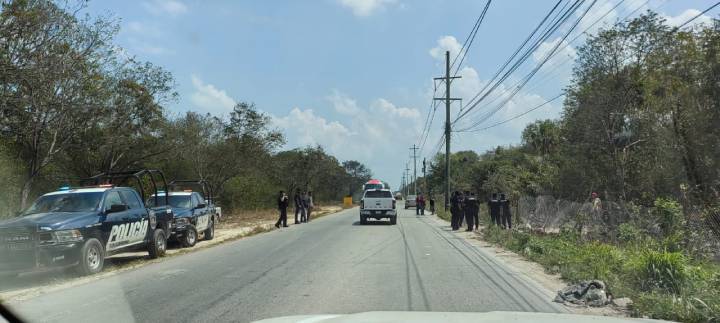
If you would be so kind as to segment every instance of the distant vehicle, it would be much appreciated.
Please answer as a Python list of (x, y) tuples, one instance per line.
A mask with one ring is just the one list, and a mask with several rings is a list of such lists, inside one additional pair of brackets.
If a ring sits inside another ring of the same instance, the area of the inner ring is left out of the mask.
[[(218, 211), (213, 202), (212, 194), (212, 190), (209, 184), (203, 180), (175, 180), (170, 183), (171, 193), (159, 192), (158, 195), (163, 196), (168, 196), (169, 203), (173, 210), (174, 217), (172, 221), (172, 225), (171, 238), (180, 242), (183, 247), (191, 247), (195, 245), (202, 235), (203, 239), (211, 241), (214, 237), (214, 228), (219, 218)], [(153, 196), (149, 199), (148, 204), (152, 204)]]
[(401, 192), (396, 192), (395, 195), (395, 199), (398, 200), (402, 200), (403, 197)]
[(385, 218), (389, 219), (391, 224), (395, 225), (397, 220), (396, 203), (391, 191), (386, 189), (376, 189), (365, 191), (361, 200), (360, 207), (360, 224), (366, 224), (368, 218), (373, 218), (377, 220)]
[(363, 185), (363, 191), (378, 189), (386, 189), (385, 186), (382, 181), (375, 179), (371, 179)]
[[(0, 223), (0, 273), (10, 275), (47, 268), (74, 267), (84, 276), (102, 271), (105, 258), (112, 254), (141, 248), (146, 250), (151, 258), (163, 256), (166, 251), (166, 243), (173, 211), (167, 204), (167, 199), (154, 198), (154, 206), (145, 206), (143, 195), (148, 188), (142, 184), (152, 182), (152, 190), (157, 191), (157, 178), (166, 186), (164, 176), (157, 170), (143, 170), (134, 172), (106, 173), (91, 178), (97, 185), (76, 188), (64, 187), (40, 197), (18, 217)], [(139, 185), (139, 190), (114, 185), (119, 180), (125, 181), (133, 177)]]
[(405, 200), (405, 209), (407, 209), (411, 207), (417, 207), (416, 202), (417, 195), (407, 195), (406, 199)]

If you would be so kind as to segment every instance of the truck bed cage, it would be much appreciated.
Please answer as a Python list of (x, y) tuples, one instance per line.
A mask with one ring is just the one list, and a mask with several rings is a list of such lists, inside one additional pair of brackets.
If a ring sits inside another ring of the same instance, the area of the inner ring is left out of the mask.
[(213, 203), (214, 199), (212, 187), (206, 180), (176, 180), (178, 179), (170, 181), (170, 188), (174, 189), (180, 186), (179, 184), (194, 184), (199, 186), (202, 188), (203, 196), (208, 202)]
[[(93, 181), (94, 185), (107, 184), (116, 184), (121, 183), (125, 180), (132, 178), (136, 180), (139, 186), (141, 196), (143, 203), (147, 203), (147, 198), (145, 195), (145, 183), (142, 179), (143, 176), (147, 176), (152, 184), (152, 188), (154, 192), (155, 206), (160, 206), (159, 199), (158, 180), (162, 181), (163, 189), (168, 190), (168, 185), (164, 175), (160, 170), (152, 169), (143, 169), (141, 170), (137, 170), (113, 172), (108, 172), (97, 174), (85, 180), (88, 181)], [(169, 205), (169, 200), (167, 192), (165, 195), (165, 205)]]

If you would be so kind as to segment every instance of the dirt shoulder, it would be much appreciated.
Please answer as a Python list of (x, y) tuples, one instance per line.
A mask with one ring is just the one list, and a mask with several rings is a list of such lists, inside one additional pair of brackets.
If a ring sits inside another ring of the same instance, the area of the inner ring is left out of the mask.
[[(548, 300), (552, 301), (558, 291), (566, 287), (568, 284), (560, 278), (560, 274), (549, 274), (540, 264), (527, 260), (518, 254), (483, 240), (480, 233), (484, 228), (480, 226), (479, 231), (471, 232), (459, 231), (455, 233), (463, 238), (469, 243), (491, 257), (507, 265), (518, 276), (536, 285), (542, 289), (543, 294), (547, 295)], [(562, 305), (569, 311), (575, 314), (579, 314), (603, 316), (625, 317), (629, 316), (625, 312), (616, 308), (610, 306), (602, 307), (576, 306), (572, 305)], [(430, 219), (440, 225), (449, 226), (450, 222), (433, 215)]]
[[(225, 215), (221, 221), (217, 224), (214, 239), (209, 241), (201, 240), (192, 248), (181, 248), (179, 244), (170, 242), (166, 257), (155, 259), (150, 259), (146, 252), (129, 252), (117, 254), (106, 258), (104, 271), (96, 275), (80, 277), (70, 270), (57, 270), (45, 272), (22, 274), (16, 278), (0, 280), (0, 302), (14, 302), (21, 301), (58, 290), (72, 287), (107, 278), (114, 275), (150, 264), (163, 261), (173, 256), (184, 254), (215, 246), (227, 242), (274, 230), (274, 225), (278, 215), (276, 210), (257, 210), (255, 211), (243, 211)], [(317, 208), (311, 217), (315, 219), (341, 211), (342, 206), (331, 205)], [(289, 219), (291, 223), (295, 219)]]

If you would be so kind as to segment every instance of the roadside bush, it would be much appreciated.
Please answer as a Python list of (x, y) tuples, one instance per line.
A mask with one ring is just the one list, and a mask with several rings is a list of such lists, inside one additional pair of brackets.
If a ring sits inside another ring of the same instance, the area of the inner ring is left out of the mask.
[(641, 230), (633, 224), (629, 223), (623, 223), (618, 226), (618, 231), (617, 238), (619, 243), (624, 244), (635, 244), (641, 241), (643, 234)]
[(681, 322), (718, 322), (720, 310), (717, 299), (713, 301), (706, 299), (704, 300), (693, 295), (678, 296), (674, 295), (657, 292), (639, 294), (633, 301), (633, 316), (640, 316), (647, 315), (651, 318), (669, 320)]
[(686, 279), (686, 259), (680, 252), (673, 252), (648, 250), (640, 254), (635, 261), (630, 264), (631, 268), (631, 272), (635, 275), (637, 284), (640, 289), (644, 291), (652, 291), (656, 289), (661, 289), (674, 294), (679, 294), (683, 289)]
[(674, 200), (666, 198), (657, 198), (654, 202), (654, 208), (652, 213), (657, 219), (663, 234), (666, 237), (670, 236), (678, 230), (682, 223), (682, 209), (679, 203)]

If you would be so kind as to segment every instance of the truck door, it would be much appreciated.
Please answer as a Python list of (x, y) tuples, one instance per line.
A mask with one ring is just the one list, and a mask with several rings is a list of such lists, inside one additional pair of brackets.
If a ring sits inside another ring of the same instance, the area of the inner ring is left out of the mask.
[[(106, 247), (106, 251), (111, 251), (116, 250), (143, 242), (146, 236), (148, 223), (147, 218), (143, 219), (140, 213), (141, 209), (137, 207), (133, 208), (128, 203), (121, 194), (125, 190), (113, 190), (108, 192), (105, 198), (103, 209), (106, 215), (106, 222), (105, 227), (107, 228), (108, 236)], [(132, 206), (137, 204), (131, 200)]]
[(193, 214), (196, 219), (196, 229), (198, 232), (203, 231), (208, 228), (209, 224), (209, 220), (210, 216), (207, 205), (203, 207), (198, 207), (206, 203), (202, 197), (197, 193), (192, 193), (192, 200)]

